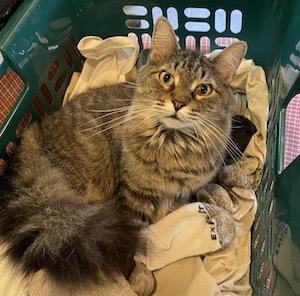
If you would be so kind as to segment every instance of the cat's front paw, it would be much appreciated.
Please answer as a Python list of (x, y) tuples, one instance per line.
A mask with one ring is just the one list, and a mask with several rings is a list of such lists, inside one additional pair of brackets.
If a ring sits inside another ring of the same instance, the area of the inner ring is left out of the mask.
[(213, 183), (208, 184), (197, 191), (196, 196), (197, 201), (204, 202), (216, 205), (224, 209), (232, 214), (236, 212), (238, 209), (237, 203), (235, 201), (229, 194), (228, 191), (221, 186), (217, 184)]
[(213, 204), (202, 203), (203, 207), (204, 208), (200, 208), (208, 214), (208, 216), (209, 220), (214, 219), (216, 223), (215, 224), (215, 230), (219, 239), (219, 241), (222, 247), (222, 250), (226, 249), (229, 245), (231, 245), (236, 236), (236, 226), (233, 218), (229, 212), (218, 206)]
[(245, 175), (240, 166), (241, 165), (234, 163), (236, 164), (227, 165), (222, 167), (219, 172), (217, 176), (218, 185), (219, 184), (223, 186), (223, 187), (227, 189), (232, 189), (230, 188), (235, 187), (245, 189), (252, 189), (252, 186), (250, 181), (246, 175)]
[(136, 263), (136, 265), (134, 269), (129, 278), (129, 282), (132, 290), (139, 296), (147, 296), (151, 295), (154, 290), (155, 284), (155, 282), (154, 277), (151, 271), (147, 269), (145, 265), (141, 263)]

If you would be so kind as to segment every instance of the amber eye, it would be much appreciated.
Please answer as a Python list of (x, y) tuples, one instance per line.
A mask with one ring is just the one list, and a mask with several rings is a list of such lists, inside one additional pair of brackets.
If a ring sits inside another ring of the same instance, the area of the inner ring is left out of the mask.
[(212, 90), (212, 86), (208, 84), (200, 84), (195, 90), (195, 94), (198, 96), (207, 96), (211, 94), (213, 89)]
[(174, 83), (174, 79), (173, 75), (166, 71), (162, 71), (159, 76), (160, 81), (164, 84), (168, 86), (172, 86)]

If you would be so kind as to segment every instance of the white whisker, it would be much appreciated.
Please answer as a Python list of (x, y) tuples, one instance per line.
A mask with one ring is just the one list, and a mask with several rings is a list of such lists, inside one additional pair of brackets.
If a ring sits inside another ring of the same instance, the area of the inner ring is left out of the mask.
[(124, 82), (124, 84), (128, 84), (132, 85), (137, 86), (137, 84), (133, 82), (129, 81), (125, 81), (127, 82)]
[(235, 163), (239, 165), (238, 159), (241, 157), (243, 157), (243, 154), (229, 136), (225, 134), (223, 130), (217, 125), (213, 122), (207, 118), (202, 118), (205, 123), (207, 124), (214, 130), (218, 137), (217, 138), (222, 146), (224, 147), (230, 156), (234, 161)]
[[(88, 136), (88, 138), (93, 137), (100, 134), (105, 132), (118, 126), (123, 124), (124, 123), (125, 123), (135, 118), (136, 117), (132, 117), (126, 118), (126, 116), (124, 116), (124, 119), (119, 122), (108, 127), (104, 129), (101, 129), (97, 132), (93, 134)], [(118, 117), (117, 119), (119, 119)]]
[[(84, 129), (82, 130), (86, 132), (95, 129), (99, 129), (99, 131), (88, 137), (91, 137), (100, 134), (118, 126), (133, 119), (134, 119), (138, 118), (141, 113), (148, 110), (149, 109), (142, 106), (137, 106), (139, 107), (135, 107), (129, 116), (127, 111), (130, 109), (119, 111), (117, 108), (116, 111), (112, 111), (115, 109), (111, 109), (111, 112), (109, 113), (96, 118), (97, 121), (98, 120), (106, 116), (119, 113), (125, 113), (122, 115), (107, 121), (105, 121), (97, 125), (95, 125)], [(151, 116), (147, 117), (144, 121), (150, 118)], [(135, 127), (141, 124), (142, 122), (139, 123), (139, 124), (135, 126)], [(95, 119), (94, 119), (89, 122), (96, 120)]]
[(90, 120), (80, 125), (80, 127), (82, 127), (91, 123), (95, 121), (99, 120), (108, 116), (120, 113), (123, 113), (129, 110), (130, 106), (126, 106), (128, 107), (114, 108), (116, 109), (96, 110), (90, 110), (91, 112), (98, 113), (107, 113), (102, 115), (101, 115)]
[(106, 125), (108, 125), (114, 122), (127, 116), (127, 113), (123, 115), (115, 118), (108, 121), (106, 121), (98, 125), (93, 126), (86, 128), (81, 131), (85, 132), (93, 129), (97, 129), (102, 127)]
[[(126, 113), (118, 117), (121, 117), (126, 116), (127, 113), (130, 109), (129, 105), (128, 107), (117, 108), (115, 109), (100, 110), (94, 111), (97, 112), (102, 113), (106, 112), (106, 114), (101, 115), (90, 120), (80, 125), (80, 127), (82, 127), (91, 123), (95, 121), (97, 121), (109, 116), (118, 114), (119, 113)], [(110, 120), (104, 122), (99, 125), (98, 125), (84, 129), (87, 130), (88, 130), (100, 127), (103, 125), (105, 125), (110, 122), (112, 121)], [(147, 109), (145, 108), (135, 108), (135, 112), (141, 112)], [(117, 119), (117, 118), (113, 119), (111, 120), (113, 121)]]
[(90, 110), (90, 112), (97, 113), (107, 113), (111, 114), (113, 111), (114, 113), (118, 111), (121, 112), (129, 110), (132, 107), (130, 106), (124, 106), (126, 107), (122, 107), (110, 109), (94, 109)]
[[(212, 145), (217, 153), (218, 153), (223, 164), (224, 165), (225, 165), (225, 161), (223, 156), (218, 148), (214, 142), (208, 134), (207, 131), (209, 131), (208, 127), (201, 121), (199, 119), (197, 122), (201, 127), (201, 132), (204, 134), (205, 138), (205, 139), (209, 140)], [(207, 149), (208, 150), (209, 150), (208, 146)], [(216, 138), (218, 139), (217, 136)]]
[(134, 89), (138, 88), (137, 87), (136, 85), (124, 85), (125, 88)]
[(145, 118), (145, 119), (141, 121), (136, 125), (129, 130), (129, 132), (131, 132), (136, 128), (138, 127), (143, 123), (151, 118), (154, 118), (156, 116), (154, 115), (149, 115), (149, 116)]
[(221, 128), (216, 125), (217, 124), (212, 123), (215, 128), (217, 129), (216, 131), (216, 133), (218, 129), (220, 133), (220, 135), (227, 143), (227, 150), (229, 154), (234, 160), (237, 163), (238, 158), (240, 158), (244, 156), (244, 155), (230, 137), (223, 132)]
[(195, 123), (194, 122), (192, 126), (194, 131), (197, 138), (197, 140), (199, 144), (198, 148), (201, 148), (202, 154), (204, 154), (203, 150), (203, 146), (205, 148), (209, 156), (210, 161), (214, 160), (213, 159), (212, 154), (211, 156), (211, 151), (208, 149), (206, 143), (205, 145), (205, 141), (201, 136), (201, 140), (200, 137), (200, 133), (196, 131), (198, 130), (196, 128), (200, 129), (202, 132), (202, 130), (201, 126), (200, 126)]

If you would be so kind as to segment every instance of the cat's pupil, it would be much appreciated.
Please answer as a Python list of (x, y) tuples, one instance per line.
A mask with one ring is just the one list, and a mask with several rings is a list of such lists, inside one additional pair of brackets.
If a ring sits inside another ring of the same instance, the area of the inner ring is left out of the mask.
[(165, 83), (169, 82), (171, 78), (171, 75), (168, 73), (165, 74), (163, 79)]
[(206, 94), (208, 90), (208, 89), (207, 85), (202, 85), (201, 88), (201, 92), (202, 94)]

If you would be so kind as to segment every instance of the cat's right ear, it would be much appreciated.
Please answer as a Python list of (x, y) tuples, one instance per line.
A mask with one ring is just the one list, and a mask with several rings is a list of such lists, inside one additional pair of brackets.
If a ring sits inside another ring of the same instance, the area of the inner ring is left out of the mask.
[(231, 82), (236, 72), (246, 53), (247, 49), (247, 43), (243, 41), (237, 41), (226, 48), (219, 54), (215, 57), (212, 58), (212, 62), (213, 60), (216, 68), (221, 75), (223, 82), (225, 85), (229, 85)]
[(156, 62), (160, 62), (165, 60), (169, 57), (176, 51), (180, 48), (174, 31), (169, 21), (164, 17), (159, 17), (156, 22), (154, 28), (152, 38), (152, 47), (150, 53), (150, 61)]

